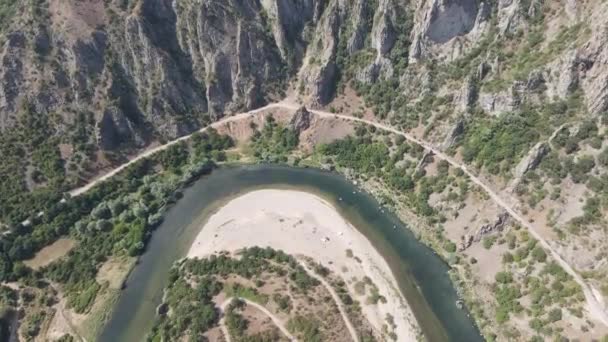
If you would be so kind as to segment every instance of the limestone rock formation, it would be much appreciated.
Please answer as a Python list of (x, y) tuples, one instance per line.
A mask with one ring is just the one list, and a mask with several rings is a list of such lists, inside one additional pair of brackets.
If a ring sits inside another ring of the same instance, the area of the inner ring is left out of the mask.
[(484, 1), (480, 2), (473, 0), (435, 0), (428, 2), (421, 2), (423, 8), (418, 11), (414, 31), (413, 48), (410, 52), (410, 60), (414, 62), (435, 55), (451, 60), (457, 58), (462, 52), (462, 44), (468, 44), (460, 39), (468, 36), (477, 37), (484, 31), (490, 14), (489, 4)]

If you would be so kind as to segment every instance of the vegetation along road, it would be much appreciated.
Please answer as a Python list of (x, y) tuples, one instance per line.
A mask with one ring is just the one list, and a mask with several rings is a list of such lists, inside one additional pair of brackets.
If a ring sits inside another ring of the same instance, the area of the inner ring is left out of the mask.
[[(411, 142), (421, 146), (447, 162), (454, 167), (461, 169), (469, 178), (489, 195), (491, 199), (530, 232), (553, 257), (567, 273), (571, 275), (582, 288), (588, 305), (588, 309), (593, 316), (608, 326), (608, 315), (599, 296), (599, 292), (586, 283), (583, 279), (540, 234), (533, 225), (524, 218), (517, 210), (517, 202), (513, 205), (514, 199), (505, 200), (497, 193), (464, 165), (444, 153), (437, 147), (410, 134), (381, 123), (356, 117), (317, 110), (308, 110), (312, 113), (320, 117), (334, 118), (371, 125), (379, 129), (399, 135)], [(191, 134), (146, 151), (124, 164), (85, 185), (70, 192), (71, 196), (77, 196), (89, 190), (99, 183), (110, 178), (134, 163), (166, 149), (173, 145), (190, 138)], [(271, 109), (283, 109), (296, 110), (301, 106), (284, 101), (275, 103), (247, 112), (234, 115), (216, 122), (199, 130), (199, 132), (203, 132), (209, 128), (215, 128), (230, 122), (234, 122)]]

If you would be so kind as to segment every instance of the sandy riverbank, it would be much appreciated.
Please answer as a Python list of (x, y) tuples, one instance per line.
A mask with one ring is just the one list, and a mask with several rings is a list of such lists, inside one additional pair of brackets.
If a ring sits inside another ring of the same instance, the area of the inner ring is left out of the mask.
[[(397, 287), (397, 283), (386, 262), (365, 237), (340, 216), (332, 205), (317, 196), (303, 192), (288, 190), (259, 190), (248, 193), (229, 202), (209, 218), (190, 249), (187, 257), (204, 257), (219, 251), (233, 251), (247, 247), (258, 246), (284, 250), (288, 254), (308, 256), (323, 264), (346, 281), (352, 295), (362, 303), (363, 312), (373, 326), (379, 330), (386, 321), (387, 314), (393, 315), (396, 326), (396, 332), (400, 341), (416, 341), (417, 324), (409, 307)], [(387, 299), (387, 303), (365, 304), (365, 297), (355, 295), (353, 279), (361, 280), (366, 276), (371, 278), (381, 294)], [(360, 260), (347, 256), (347, 249)]]

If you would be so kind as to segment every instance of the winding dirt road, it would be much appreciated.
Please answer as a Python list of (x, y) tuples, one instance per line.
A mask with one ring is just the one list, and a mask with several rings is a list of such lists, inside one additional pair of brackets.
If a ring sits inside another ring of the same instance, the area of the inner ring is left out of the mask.
[(328, 291), (336, 304), (346, 326), (350, 333), (351, 337), (354, 342), (359, 342), (359, 340), (357, 332), (349, 318), (348, 315), (340, 298), (332, 286), (322, 277), (309, 268), (307, 264), (303, 260), (298, 260), (298, 262), (310, 276), (314, 278), (320, 282)]
[[(325, 287), (332, 297), (352, 338), (353, 342), (359, 342), (359, 340), (357, 332), (349, 318), (343, 303), (338, 295), (331, 285), (322, 277), (309, 268), (305, 261), (298, 259), (298, 262), (310, 276), (317, 280)], [(284, 326), (280, 319), (279, 319), (262, 305), (244, 298), (239, 298), (239, 299), (256, 308), (272, 319), (273, 322), (290, 341), (297, 341)], [(227, 338), (227, 342), (231, 342), (229, 333), (224, 321), (224, 316), (220, 322), (221, 329)], [(223, 302), (220, 307), (222, 313), (224, 313), (227, 307), (236, 297), (230, 297)]]
[[(533, 225), (518, 212), (519, 201), (510, 197), (504, 199), (480, 179), (464, 165), (442, 152), (439, 147), (418, 138), (412, 135), (381, 123), (342, 114), (336, 114), (323, 111), (308, 109), (311, 113), (324, 118), (335, 118), (370, 125), (382, 130), (402, 136), (410, 142), (421, 146), (427, 150), (433, 152), (435, 156), (448, 162), (451, 166), (461, 169), (476, 184), (488, 194), (493, 201), (509, 213), (511, 217), (520, 223), (523, 227), (527, 228), (530, 233), (551, 255), (558, 263), (582, 288), (586, 299), (589, 313), (608, 327), (608, 316), (600, 292), (588, 285), (584, 280), (540, 234)], [(82, 187), (73, 190), (69, 193), (74, 197), (86, 192), (99, 183), (115, 175), (130, 165), (142, 159), (150, 156), (182, 141), (189, 139), (192, 135), (188, 135), (144, 152), (133, 159)], [(203, 132), (209, 128), (215, 128), (227, 123), (241, 120), (254, 114), (261, 113), (267, 110), (276, 108), (294, 110), (299, 109), (299, 105), (287, 102), (280, 102), (270, 104), (264, 107), (244, 113), (242, 113), (225, 118), (199, 130), (199, 132)]]

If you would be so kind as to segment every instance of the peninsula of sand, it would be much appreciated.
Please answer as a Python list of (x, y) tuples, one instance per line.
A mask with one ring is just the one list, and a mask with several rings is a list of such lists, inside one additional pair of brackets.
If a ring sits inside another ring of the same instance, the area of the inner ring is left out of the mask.
[[(222, 207), (207, 220), (188, 253), (189, 258), (201, 258), (223, 251), (233, 252), (248, 247), (270, 247), (298, 257), (308, 257), (330, 269), (332, 273), (341, 277), (345, 282), (352, 296), (361, 302), (362, 312), (375, 329), (382, 330), (387, 318), (392, 316), (395, 326), (395, 332), (401, 341), (415, 341), (419, 329), (414, 316), (404, 297), (397, 287), (397, 283), (387, 263), (365, 236), (345, 220), (330, 203), (313, 194), (299, 191), (266, 189), (250, 192), (232, 200)], [(379, 295), (386, 297), (386, 302), (366, 303), (365, 298), (357, 298), (355, 286), (357, 281), (367, 277), (378, 287)]]

